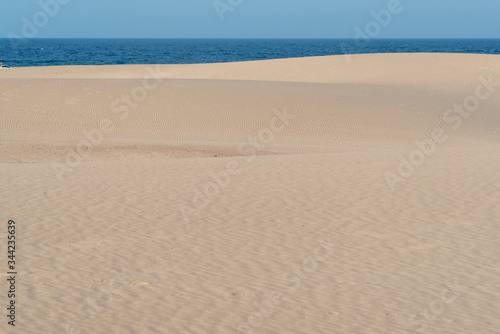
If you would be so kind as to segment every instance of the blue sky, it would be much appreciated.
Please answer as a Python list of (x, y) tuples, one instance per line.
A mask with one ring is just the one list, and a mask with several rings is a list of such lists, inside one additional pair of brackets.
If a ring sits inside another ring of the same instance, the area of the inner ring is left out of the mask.
[[(354, 28), (358, 27), (363, 31), (368, 23), (375, 20), (370, 11), (380, 12), (387, 9), (389, 4), (398, 0), (202, 0), (51, 0), (32, 1), (24, 0), (9, 1), (3, 0), (0, 16), (0, 37), (8, 37), (9, 33), (22, 36), (23, 28), (36, 38), (353, 38), (355, 34)], [(500, 38), (500, 0), (399, 0), (401, 13), (391, 15), (389, 24), (373, 34), (373, 38)], [(53, 4), (47, 8), (53, 9), (56, 2), (59, 6), (53, 17), (45, 14), (39, 3)], [(35, 25), (36, 31), (26, 28), (26, 23)], [(218, 14), (213, 2), (220, 8)]]

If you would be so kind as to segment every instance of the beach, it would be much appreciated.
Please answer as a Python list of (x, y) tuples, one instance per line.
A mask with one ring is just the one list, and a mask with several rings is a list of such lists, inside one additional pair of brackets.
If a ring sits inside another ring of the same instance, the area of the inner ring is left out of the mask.
[[(16, 225), (16, 327), (1, 324), (10, 333), (494, 333), (500, 328), (499, 242), (500, 196), (500, 55), (409, 53), (314, 57), (217, 64), (24, 67), (0, 70), (0, 96), (1, 246), (9, 235), (8, 220)], [(4, 250), (1, 290), (8, 291), (7, 254)], [(7, 316), (7, 297), (0, 304)]]

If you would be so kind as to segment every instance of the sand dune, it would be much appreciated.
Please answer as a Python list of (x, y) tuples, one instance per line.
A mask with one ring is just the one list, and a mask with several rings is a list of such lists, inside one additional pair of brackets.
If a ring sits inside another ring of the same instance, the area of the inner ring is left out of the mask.
[[(9, 333), (498, 333), (500, 327), (499, 240), (500, 205), (500, 57), (485, 55), (427, 54), (387, 54), (304, 58), (225, 64), (97, 66), (18, 68), (0, 71), (0, 165), (2, 180), (0, 209), (2, 221), (15, 220), (18, 233), (18, 288), (16, 329), (3, 322), (0, 326)], [(1, 291), (9, 290), (4, 278)], [(6, 240), (6, 226), (0, 235)]]

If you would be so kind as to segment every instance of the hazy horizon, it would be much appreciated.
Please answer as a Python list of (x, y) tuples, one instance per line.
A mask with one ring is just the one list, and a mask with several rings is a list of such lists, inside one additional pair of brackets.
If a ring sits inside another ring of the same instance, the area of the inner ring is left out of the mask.
[[(182, 40), (352, 40), (352, 38), (316, 38), (312, 37), (310, 38), (306, 37), (302, 38), (284, 37), (261, 37), (263, 38), (255, 37), (207, 37), (203, 38), (197, 37), (38, 37), (31, 40), (56, 39), (101, 39), (105, 40), (124, 39), (122, 40), (131, 39), (136, 39), (173, 40), (177, 39)], [(371, 40), (456, 40), (500, 40), (500, 37), (484, 38), (479, 37), (475, 38), (459, 38), (461, 37), (445, 38), (440, 37), (434, 38), (422, 38), (416, 37), (414, 38), (371, 38)], [(1, 37), (0, 40), (8, 40), (9, 38), (5, 37)]]

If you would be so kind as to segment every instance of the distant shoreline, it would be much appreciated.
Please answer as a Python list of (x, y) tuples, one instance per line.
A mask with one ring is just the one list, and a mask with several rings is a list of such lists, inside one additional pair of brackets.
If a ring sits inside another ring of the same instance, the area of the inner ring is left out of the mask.
[(430, 53), (495, 54), (500, 54), (500, 39), (374, 39), (370, 41), (352, 39), (53, 39), (46, 39), (0, 39), (0, 52), (5, 64), (15, 67), (39, 66), (82, 65), (166, 64), (188, 64), (219, 63), (326, 56), (351, 54)]

